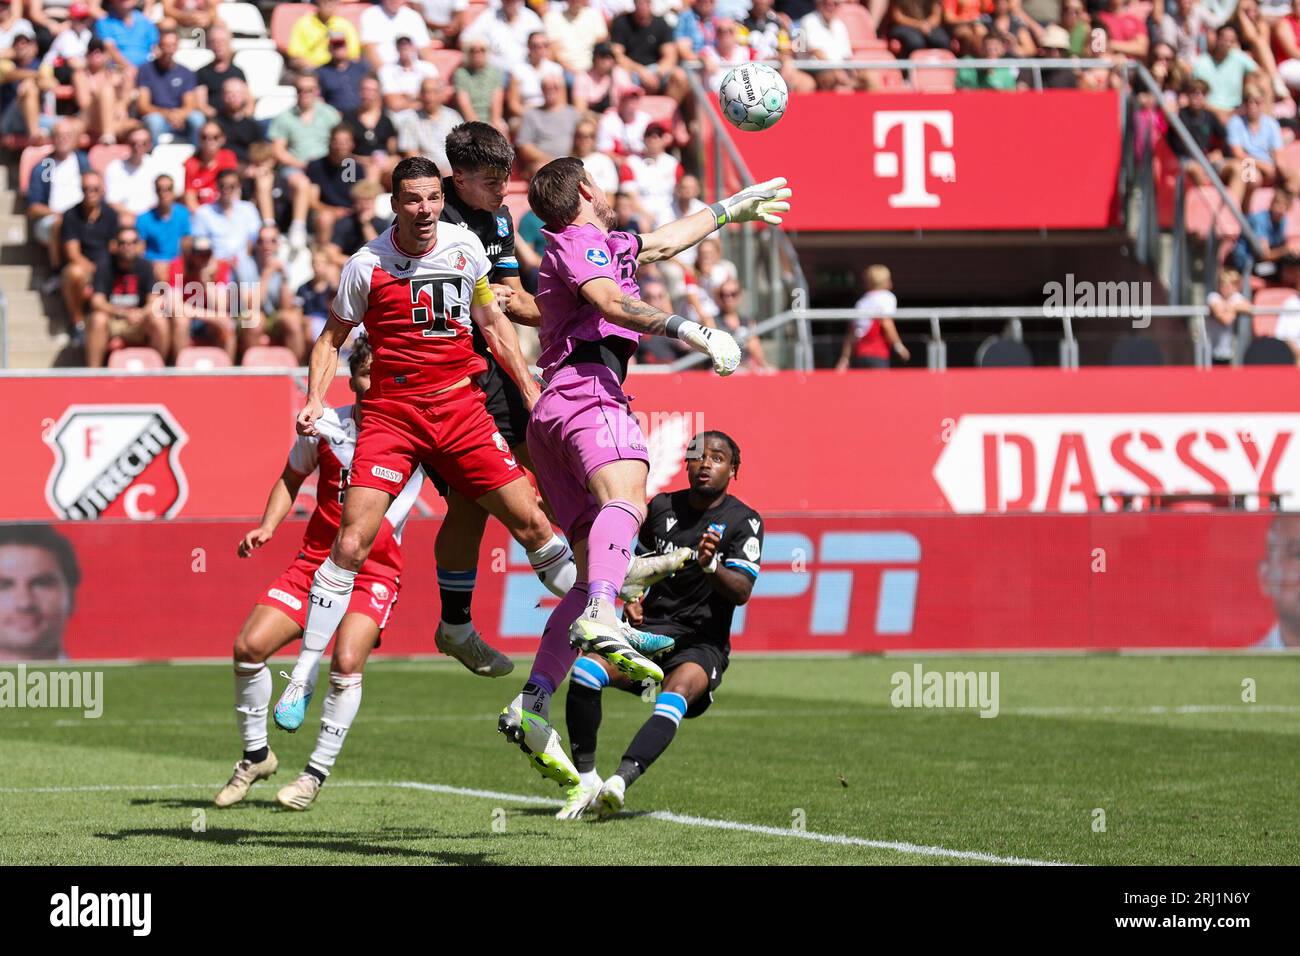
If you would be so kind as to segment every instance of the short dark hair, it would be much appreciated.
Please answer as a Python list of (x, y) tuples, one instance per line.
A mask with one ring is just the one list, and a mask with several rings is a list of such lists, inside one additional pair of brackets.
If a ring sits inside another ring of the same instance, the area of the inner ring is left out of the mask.
[(400, 193), (404, 182), (409, 179), (432, 178), (441, 181), (442, 177), (437, 163), (433, 160), (423, 156), (412, 156), (400, 161), (394, 169), (392, 175), (392, 195), (395, 199)]
[(587, 173), (582, 160), (575, 157), (564, 157), (550, 161), (538, 171), (530, 184), (528, 198), (531, 209), (543, 222), (549, 231), (557, 232), (573, 221), (580, 208), (579, 184), (587, 181)]
[(48, 524), (11, 524), (0, 526), (0, 547), (10, 545), (33, 547), (46, 551), (54, 558), (69, 589), (75, 591), (82, 579), (78, 560), (71, 544), (65, 537)]
[(687, 445), (687, 458), (701, 457), (706, 443), (713, 438), (720, 441), (728, 446), (731, 454), (734, 474), (738, 476), (741, 460), (741, 454), (738, 444), (727, 434), (719, 430), (706, 430), (695, 435)]
[(354, 342), (348, 358), (349, 371), (351, 376), (355, 377), (359, 368), (372, 357), (372, 349), (366, 334), (361, 334)]
[(508, 174), (514, 163), (515, 153), (505, 136), (493, 126), (482, 122), (466, 122), (455, 127), (448, 133), (445, 143), (445, 152), (449, 163), (454, 171), (472, 173), (484, 170)]

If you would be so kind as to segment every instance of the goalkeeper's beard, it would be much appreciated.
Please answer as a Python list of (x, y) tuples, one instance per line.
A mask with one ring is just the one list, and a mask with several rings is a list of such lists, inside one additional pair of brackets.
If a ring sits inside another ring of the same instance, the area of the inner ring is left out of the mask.
[(617, 226), (617, 216), (606, 199), (603, 190), (597, 190), (592, 199), (593, 211), (606, 231), (612, 231)]

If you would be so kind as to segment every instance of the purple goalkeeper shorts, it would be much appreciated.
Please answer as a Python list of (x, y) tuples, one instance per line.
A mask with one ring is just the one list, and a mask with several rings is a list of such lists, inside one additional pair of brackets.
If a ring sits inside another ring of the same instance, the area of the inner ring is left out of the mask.
[(527, 444), (541, 487), (555, 516), (572, 545), (586, 538), (600, 506), (587, 486), (592, 475), (602, 467), (620, 460), (649, 461), (645, 437), (632, 413), (616, 374), (609, 367), (594, 363), (579, 363), (561, 368), (551, 380), (532, 411), (527, 430)]

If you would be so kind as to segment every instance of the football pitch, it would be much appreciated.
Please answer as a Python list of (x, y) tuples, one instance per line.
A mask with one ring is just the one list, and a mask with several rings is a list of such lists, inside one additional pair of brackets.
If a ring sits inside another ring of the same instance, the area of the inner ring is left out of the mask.
[[(319, 718), (320, 692), (299, 734), (270, 730), (281, 769), (237, 807), (219, 811), (210, 801), (239, 756), (229, 665), (140, 665), (103, 668), (103, 715), (93, 720), (69, 709), (0, 709), (0, 863), (92, 864), (991, 864), (1021, 862), (1092, 864), (1295, 864), (1300, 837), (1295, 808), (1300, 719), (1300, 658), (1176, 656), (926, 657), (735, 658), (710, 712), (684, 724), (669, 750), (629, 792), (626, 813), (607, 822), (554, 820), (560, 796), (495, 730), (496, 715), (521, 684), (527, 663), (502, 680), (475, 678), (448, 661), (374, 661), (366, 673), (363, 704), (333, 775), (309, 811), (279, 809), (274, 791), (297, 776), (311, 751)], [(983, 719), (975, 709), (894, 707), (893, 676), (919, 664), (928, 672), (997, 672), (998, 716)], [(610, 774), (651, 706), (632, 695), (606, 691), (598, 770)], [(567, 745), (562, 690), (551, 711)]]

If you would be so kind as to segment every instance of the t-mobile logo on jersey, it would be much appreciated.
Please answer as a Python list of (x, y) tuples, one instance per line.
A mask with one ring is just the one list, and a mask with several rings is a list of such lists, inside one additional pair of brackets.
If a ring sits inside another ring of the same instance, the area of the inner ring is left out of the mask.
[[(955, 160), (953, 152), (953, 113), (945, 110), (919, 111), (878, 111), (873, 116), (874, 175), (884, 179), (901, 178), (901, 190), (888, 197), (889, 206), (896, 208), (938, 208), (941, 197), (926, 190), (927, 175), (948, 183), (956, 180)], [(892, 131), (901, 127), (901, 161), (898, 152), (884, 150)], [(938, 133), (941, 149), (928, 151), (926, 145), (926, 130), (932, 128)]]

